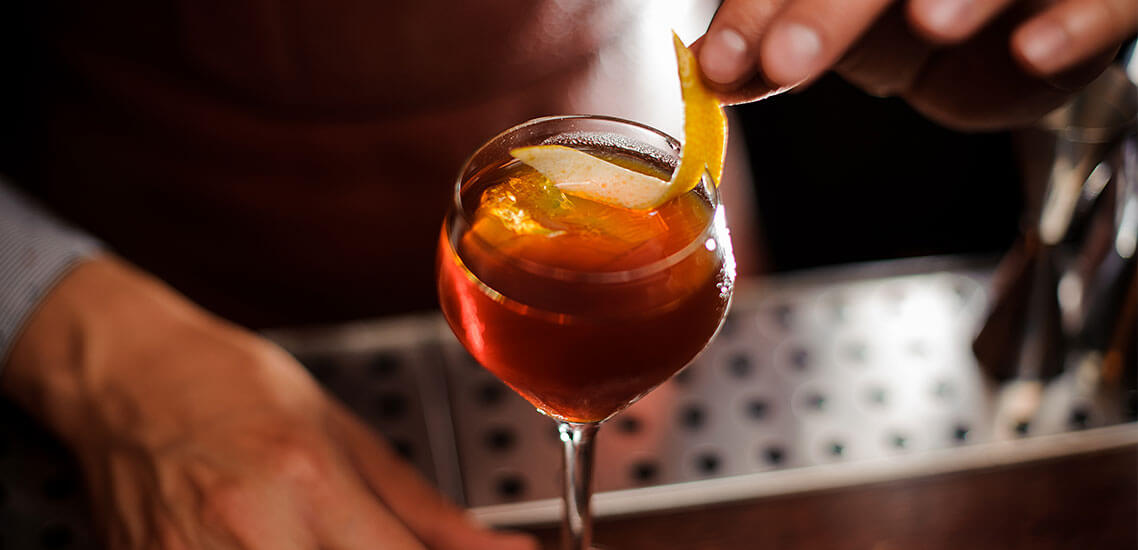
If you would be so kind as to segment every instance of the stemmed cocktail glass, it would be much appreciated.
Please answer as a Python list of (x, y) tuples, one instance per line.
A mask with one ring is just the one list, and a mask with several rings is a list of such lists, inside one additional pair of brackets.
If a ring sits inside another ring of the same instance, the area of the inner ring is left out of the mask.
[(679, 160), (680, 143), (659, 131), (631, 122), (605, 117), (568, 116), (536, 119), (501, 133), (473, 154), (459, 174), (452, 205), (442, 227), (437, 258), (439, 295), (444, 314), (461, 343), (482, 364), (543, 413), (557, 421), (564, 446), (565, 478), (563, 539), (565, 550), (587, 550), (591, 537), (590, 492), (594, 436), (600, 423), (640, 398), (689, 363), (710, 341), (726, 314), (735, 279), (731, 246), (716, 188), (706, 175), (697, 187), (649, 211), (635, 211), (566, 195), (540, 174), (511, 157), (510, 151), (520, 147), (555, 144), (571, 147), (632, 170), (667, 180)]

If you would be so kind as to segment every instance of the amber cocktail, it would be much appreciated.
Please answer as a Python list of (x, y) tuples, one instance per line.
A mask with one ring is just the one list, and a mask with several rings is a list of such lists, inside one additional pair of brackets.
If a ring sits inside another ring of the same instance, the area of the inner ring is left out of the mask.
[(541, 411), (562, 423), (570, 474), (580, 478), (566, 488), (584, 494), (567, 498), (567, 511), (579, 525), (569, 529), (572, 547), (588, 547), (587, 486), (589, 473), (574, 462), (591, 452), (580, 440), (592, 434), (597, 424), (624, 408), (683, 368), (707, 345), (725, 317), (735, 278), (731, 247), (716, 189), (707, 177), (699, 186), (650, 210), (633, 210), (567, 195), (538, 172), (511, 157), (510, 151), (523, 146), (558, 144), (571, 147), (629, 169), (667, 180), (679, 158), (680, 144), (664, 134), (636, 123), (601, 117), (559, 117), (534, 120), (502, 133), (473, 155), (457, 182), (454, 202), (441, 231), (437, 261), (440, 302), (450, 326), (471, 355)]

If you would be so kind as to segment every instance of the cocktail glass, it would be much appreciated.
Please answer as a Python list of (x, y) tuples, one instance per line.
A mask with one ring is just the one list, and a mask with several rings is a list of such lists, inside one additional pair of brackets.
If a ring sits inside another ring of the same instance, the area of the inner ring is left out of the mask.
[(512, 158), (509, 151), (519, 147), (556, 144), (576, 148), (622, 166), (667, 180), (679, 159), (680, 143), (657, 130), (629, 121), (597, 116), (569, 116), (535, 119), (500, 133), (475, 152), (459, 173), (452, 205), (441, 230), (437, 260), (438, 288), (442, 309), (454, 333), (475, 359), (558, 424), (564, 448), (564, 498), (563, 547), (567, 550), (588, 550), (592, 538), (590, 499), (594, 437), (600, 424), (682, 369), (707, 345), (722, 323), (734, 288), (735, 268), (723, 211), (715, 186), (706, 174), (698, 187), (648, 212), (628, 210), (565, 195), (535, 171)]

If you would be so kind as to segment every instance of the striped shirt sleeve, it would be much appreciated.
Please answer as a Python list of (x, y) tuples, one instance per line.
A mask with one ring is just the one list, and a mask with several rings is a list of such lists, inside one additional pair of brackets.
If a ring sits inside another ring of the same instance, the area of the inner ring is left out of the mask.
[(44, 297), (71, 268), (103, 249), (98, 240), (64, 223), (28, 197), (17, 192), (14, 187), (0, 179), (0, 369), (5, 365), (12, 346), (23, 327)]

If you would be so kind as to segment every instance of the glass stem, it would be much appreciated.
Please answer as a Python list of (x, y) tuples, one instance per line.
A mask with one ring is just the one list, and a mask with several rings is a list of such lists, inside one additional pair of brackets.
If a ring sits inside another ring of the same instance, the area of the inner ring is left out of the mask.
[(590, 550), (592, 534), (591, 491), (592, 482), (594, 437), (599, 427), (599, 423), (578, 423), (561, 421), (559, 425), (560, 437), (563, 443), (564, 481), (563, 493), (564, 503), (564, 511), (562, 527), (562, 550)]

